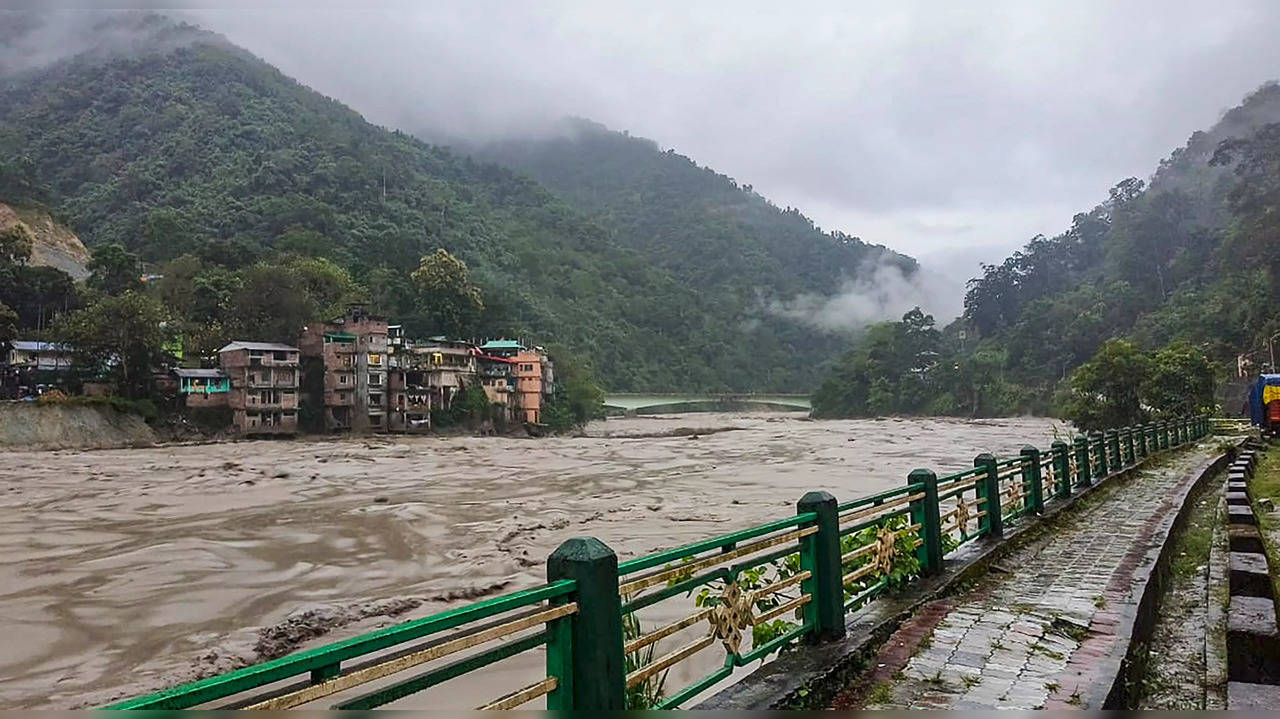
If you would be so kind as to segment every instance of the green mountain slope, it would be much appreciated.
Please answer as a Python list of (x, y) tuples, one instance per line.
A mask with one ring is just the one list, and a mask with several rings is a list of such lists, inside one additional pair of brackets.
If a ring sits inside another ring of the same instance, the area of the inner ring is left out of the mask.
[[(629, 230), (640, 221), (612, 223), (607, 212), (593, 219), (523, 175), (367, 123), (354, 110), (316, 93), (214, 34), (148, 15), (112, 20), (115, 37), (122, 22), (131, 23), (126, 52), (104, 48), (48, 67), (0, 78), (0, 158), (30, 164), (54, 211), (90, 246), (119, 242), (155, 264), (187, 253), (234, 268), (285, 247), (325, 256), (346, 267), (366, 286), (385, 276), (383, 266), (404, 275), (428, 252), (442, 246), (467, 261), (490, 309), (479, 331), (522, 333), (586, 354), (607, 387), (616, 390), (800, 391), (812, 385), (817, 365), (836, 351), (838, 340), (760, 312), (761, 298), (824, 289), (869, 253), (859, 242), (816, 234), (797, 213), (777, 213), (797, 229), (766, 244), (745, 240), (730, 217), (711, 242), (661, 235), (663, 262)], [(726, 214), (760, 212), (759, 198), (740, 208), (721, 207)], [(678, 208), (659, 222), (680, 222)]]
[(1040, 391), (1043, 398), (1065, 374), (1088, 359), (1110, 337), (1128, 337), (1151, 349), (1179, 340), (1203, 347), (1214, 358), (1234, 368), (1236, 356), (1262, 346), (1269, 335), (1280, 328), (1280, 240), (1274, 219), (1280, 211), (1280, 124), (1280, 87), (1271, 83), (1254, 92), (1207, 131), (1194, 133), (1186, 145), (1161, 163), (1148, 184), (1132, 178), (1117, 185), (1106, 202), (1075, 217), (1071, 229), (1053, 238), (1038, 237), (970, 285), (964, 320), (984, 338), (980, 348), (1003, 352), (1007, 377)]
[(745, 305), (753, 303), (760, 292), (786, 297), (804, 293), (833, 293), (844, 279), (859, 276), (864, 264), (893, 263), (907, 273), (915, 271), (915, 261), (879, 246), (870, 245), (842, 233), (825, 233), (794, 208), (780, 209), (751, 189), (672, 150), (662, 151), (654, 141), (616, 132), (584, 119), (563, 120), (558, 134), (550, 138), (506, 140), (469, 148), (477, 155), (522, 170), (617, 232), (625, 242), (684, 281), (730, 293)]

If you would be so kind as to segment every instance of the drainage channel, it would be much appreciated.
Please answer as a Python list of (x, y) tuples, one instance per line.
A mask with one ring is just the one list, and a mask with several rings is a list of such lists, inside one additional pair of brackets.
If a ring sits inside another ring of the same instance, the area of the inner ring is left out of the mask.
[(1245, 446), (1228, 471), (1227, 510), (1229, 552), (1228, 563), (1229, 603), (1227, 609), (1227, 709), (1274, 709), (1280, 705), (1280, 625), (1277, 621), (1274, 585), (1257, 518), (1254, 512), (1249, 480), (1254, 476), (1263, 445), (1251, 443)]

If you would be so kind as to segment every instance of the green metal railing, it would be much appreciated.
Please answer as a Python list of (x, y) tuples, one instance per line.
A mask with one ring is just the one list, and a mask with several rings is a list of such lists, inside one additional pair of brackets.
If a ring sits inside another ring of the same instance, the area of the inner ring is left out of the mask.
[[(846, 618), (885, 592), (942, 571), (948, 554), (982, 537), (999, 541), (1009, 525), (1031, 520), (1103, 478), (1136, 465), (1157, 452), (1210, 435), (1213, 425), (1203, 416), (1056, 440), (1047, 451), (1028, 446), (1013, 458), (977, 455), (973, 467), (940, 478), (930, 469), (914, 469), (901, 487), (840, 504), (828, 492), (810, 492), (800, 499), (793, 516), (619, 563), (614, 552), (595, 538), (569, 539), (547, 559), (548, 583), (109, 706), (107, 709), (286, 708), (324, 704), (341, 709), (373, 709), (520, 655), (543, 654), (533, 659), (546, 669), (531, 683), (513, 688), (480, 708), (514, 708), (544, 697), (548, 709), (602, 710), (647, 707), (676, 708), (731, 677), (734, 670), (790, 645), (834, 640), (844, 636)], [(686, 662), (697, 678), (667, 689), (671, 669)], [(646, 628), (652, 608), (661, 608), (662, 623)], [(718, 647), (718, 660), (705, 652)]]

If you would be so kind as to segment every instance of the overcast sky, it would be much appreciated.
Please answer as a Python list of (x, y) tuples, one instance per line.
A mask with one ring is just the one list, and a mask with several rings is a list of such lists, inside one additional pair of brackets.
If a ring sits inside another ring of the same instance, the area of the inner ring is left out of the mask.
[(753, 186), (781, 206), (796, 206), (819, 224), (920, 256), (949, 251), (978, 252), (995, 261), (1036, 233), (1055, 234), (1068, 227), (1072, 214), (1096, 205), (1118, 179), (1149, 176), (1159, 160), (1261, 83), (1280, 75), (1280, 1), (1171, 2), (847, 2), (496, 2), (472, 1), (376, 3), (356, 11), (353, 3), (287, 4), (276, 10), (200, 9), (186, 11), (186, 17), (225, 35), (311, 86), (351, 105), (375, 122), (411, 130), (427, 127), (474, 137), (526, 133), (567, 115), (582, 116), (653, 140)]

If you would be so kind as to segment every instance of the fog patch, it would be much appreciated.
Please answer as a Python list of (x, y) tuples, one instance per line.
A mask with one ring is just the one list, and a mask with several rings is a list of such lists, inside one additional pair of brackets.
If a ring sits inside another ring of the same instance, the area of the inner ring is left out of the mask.
[(940, 325), (957, 318), (962, 310), (963, 289), (955, 280), (925, 266), (909, 274), (896, 264), (868, 263), (862, 267), (855, 278), (846, 280), (837, 292), (829, 295), (804, 293), (787, 300), (772, 300), (764, 303), (766, 313), (829, 332), (850, 333), (876, 322), (897, 320), (912, 308), (919, 307), (925, 312), (933, 315)]

